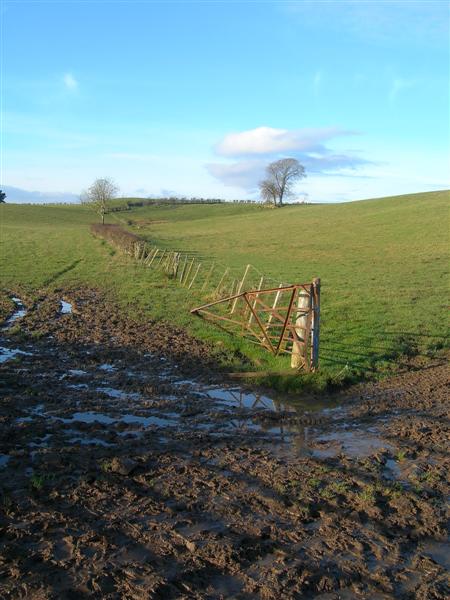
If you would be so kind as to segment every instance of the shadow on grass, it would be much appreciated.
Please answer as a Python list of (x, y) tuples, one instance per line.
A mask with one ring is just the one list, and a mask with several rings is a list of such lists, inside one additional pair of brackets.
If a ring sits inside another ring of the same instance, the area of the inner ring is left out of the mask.
[(76, 268), (81, 261), (82, 263), (82, 259), (79, 259), (74, 261), (62, 269), (53, 274), (42, 283), (43, 286), (47, 286), (52, 283), (54, 282), (60, 277), (70, 271)]

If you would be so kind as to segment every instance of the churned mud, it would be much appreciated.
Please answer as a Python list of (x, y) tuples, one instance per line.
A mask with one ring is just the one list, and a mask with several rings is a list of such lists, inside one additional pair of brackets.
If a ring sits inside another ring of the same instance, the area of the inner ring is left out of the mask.
[(149, 598), (248, 599), (315, 598), (326, 599), (448, 599), (449, 551), (446, 508), (449, 492), (449, 434), (448, 371), (441, 361), (419, 365), (385, 382), (359, 386), (333, 398), (284, 398), (220, 383), (208, 346), (159, 323), (140, 324), (129, 319), (91, 290), (45, 295), (32, 304), (18, 298), (9, 302), (0, 336), (0, 597), (7, 599), (138, 599)]

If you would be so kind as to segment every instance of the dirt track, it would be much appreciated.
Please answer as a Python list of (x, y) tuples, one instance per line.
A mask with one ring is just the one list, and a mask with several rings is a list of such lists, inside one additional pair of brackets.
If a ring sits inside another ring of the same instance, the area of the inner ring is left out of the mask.
[[(216, 383), (208, 346), (154, 323), (143, 327), (124, 318), (91, 291), (45, 297), (2, 333), (3, 361), (0, 412), (0, 483), (2, 488), (0, 526), (0, 598), (61, 599), (225, 598), (246, 599), (314, 598), (327, 599), (443, 599), (449, 597), (449, 549), (445, 504), (449, 494), (449, 432), (448, 371), (442, 361), (424, 364), (382, 383), (358, 386), (337, 398), (310, 401), (278, 399)], [(60, 299), (72, 303), (72, 312), (62, 313)]]

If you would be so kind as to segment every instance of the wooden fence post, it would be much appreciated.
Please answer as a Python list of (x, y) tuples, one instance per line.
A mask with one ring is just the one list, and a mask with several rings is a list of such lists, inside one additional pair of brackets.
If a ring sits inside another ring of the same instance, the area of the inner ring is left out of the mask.
[[(259, 294), (256, 294), (252, 305), (252, 309), (255, 310), (257, 302), (257, 298), (259, 297)], [(262, 289), (264, 278), (265, 277), (261, 277), (261, 278), (258, 285), (258, 291)], [(254, 312), (250, 311), (250, 317), (249, 315), (248, 325), (251, 325), (252, 322), (254, 317), (253, 318), (253, 313)]]
[(295, 322), (295, 331), (300, 341), (294, 339), (291, 357), (291, 366), (294, 370), (300, 368), (304, 361), (304, 366), (307, 371), (309, 371), (309, 357), (306, 356), (306, 350), (308, 342), (309, 332), (308, 324), (310, 324), (312, 299), (312, 293), (308, 293), (303, 288), (299, 288), (298, 293), (297, 315)]
[(192, 289), (191, 288), (196, 278), (201, 266), (201, 263), (199, 263), (195, 272), (194, 276), (193, 276), (191, 281), (188, 287), (188, 289)]
[[(244, 274), (241, 280), (235, 293), (240, 294), (242, 290), (243, 286), (249, 270), (251, 266), (250, 264), (247, 264)], [(233, 314), (235, 310), (237, 302), (238, 302), (238, 298), (236, 298), (233, 303), (231, 309), (230, 314)]]
[(194, 263), (195, 259), (196, 258), (192, 258), (183, 281), (181, 282), (183, 286), (184, 286), (188, 279)]
[(319, 351), (320, 329), (320, 289), (321, 285), (320, 278), (315, 278), (313, 281), (313, 303), (312, 326), (311, 358), (311, 366), (313, 370), (317, 370), (319, 365)]
[(152, 264), (156, 258), (160, 251), (158, 248), (157, 248), (153, 255), (151, 260), (149, 264), (149, 266), (150, 268)]
[(182, 284), (183, 279), (186, 268), (187, 262), (187, 257), (186, 255), (184, 261), (183, 266), (180, 272), (180, 284)]
[(160, 267), (165, 256), (167, 251), (165, 250), (164, 250), (156, 266), (158, 268)]
[(178, 271), (180, 263), (180, 253), (176, 253), (174, 262), (173, 267), (173, 275), (174, 279), (177, 279)]
[[(281, 296), (281, 291), (277, 291), (275, 297), (272, 307), (272, 310), (269, 315), (267, 322), (267, 326), (266, 328), (268, 329), (273, 319), (273, 312), (276, 308), (278, 304), (279, 300)], [(279, 286), (280, 289), (283, 285), (281, 282)]]
[(145, 260), (145, 263), (148, 267), (149, 265), (151, 260), (155, 252), (155, 249), (153, 248), (151, 248)]
[(214, 270), (215, 264), (216, 263), (213, 263), (209, 272), (208, 273), (204, 283), (201, 289), (202, 293), (206, 288), (207, 284), (208, 284)]
[(229, 268), (227, 267), (224, 272), (215, 291), (215, 294), (213, 295), (217, 295), (219, 292), (221, 288), (223, 282), (229, 271)]

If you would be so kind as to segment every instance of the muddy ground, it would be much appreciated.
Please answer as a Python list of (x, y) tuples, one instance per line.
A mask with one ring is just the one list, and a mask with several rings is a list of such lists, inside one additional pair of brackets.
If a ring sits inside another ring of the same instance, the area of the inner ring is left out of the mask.
[(219, 383), (206, 345), (153, 322), (143, 326), (130, 321), (93, 291), (59, 292), (44, 296), (32, 304), (24, 297), (0, 334), (1, 387), (0, 416), (0, 597), (7, 599), (192, 599), (288, 599), (293, 598), (342, 599), (440, 599), (449, 598), (449, 551), (446, 506), (449, 494), (449, 429), (448, 370), (442, 360), (420, 364), (390, 380), (356, 387), (341, 395), (320, 399), (280, 398)]

